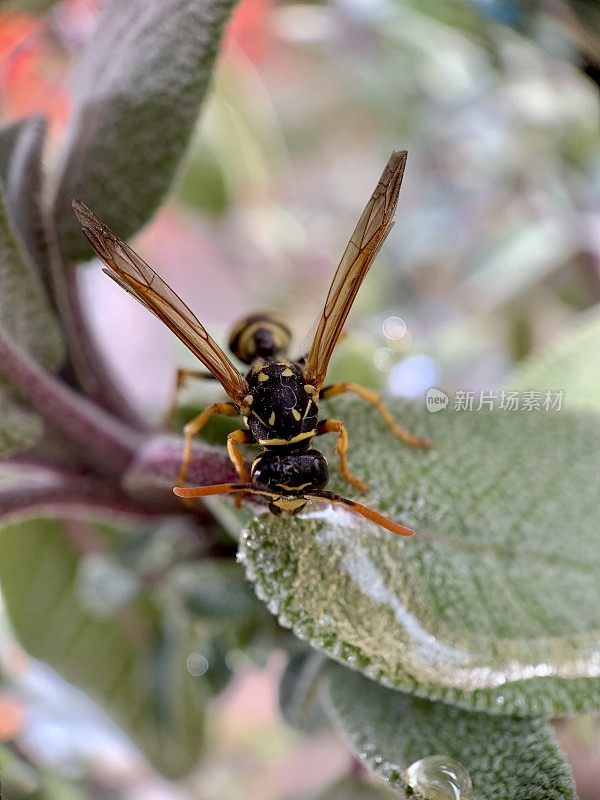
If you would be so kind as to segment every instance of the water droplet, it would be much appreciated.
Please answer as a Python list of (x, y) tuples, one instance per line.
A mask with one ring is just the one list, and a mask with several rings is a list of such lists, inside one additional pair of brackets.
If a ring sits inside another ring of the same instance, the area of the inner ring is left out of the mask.
[(449, 756), (441, 755), (435, 755), (420, 759), (412, 764), (404, 773), (403, 778), (416, 795), (427, 800), (471, 800), (473, 795), (472, 783), (469, 773), (462, 764)]
[(199, 677), (205, 674), (209, 668), (209, 661), (202, 653), (191, 653), (187, 659), (187, 668), (190, 674)]
[(392, 340), (401, 339), (405, 334), (407, 330), (406, 323), (400, 317), (394, 316), (390, 316), (382, 323), (382, 331), (385, 337)]

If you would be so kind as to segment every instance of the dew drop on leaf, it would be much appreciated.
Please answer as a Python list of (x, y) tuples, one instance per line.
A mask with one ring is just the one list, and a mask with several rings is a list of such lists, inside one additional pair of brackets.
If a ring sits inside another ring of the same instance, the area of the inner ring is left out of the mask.
[(423, 758), (411, 764), (404, 773), (403, 777), (406, 783), (413, 791), (415, 795), (426, 800), (472, 800), (473, 790), (470, 774), (462, 764), (449, 756), (441, 755), (435, 755)]

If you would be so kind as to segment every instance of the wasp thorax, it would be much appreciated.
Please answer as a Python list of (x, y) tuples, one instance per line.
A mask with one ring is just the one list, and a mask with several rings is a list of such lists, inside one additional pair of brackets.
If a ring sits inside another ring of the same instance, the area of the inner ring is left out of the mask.
[(285, 355), (288, 350), (291, 340), (291, 332), (284, 319), (275, 313), (263, 312), (246, 317), (237, 324), (232, 331), (229, 338), (229, 347), (232, 353), (244, 363), (249, 364), (259, 358), (267, 359)]
[(301, 495), (306, 492), (321, 490), (326, 486), (329, 477), (328, 464), (323, 454), (315, 450), (308, 450), (302, 453), (292, 452), (284, 454), (280, 454), (275, 451), (267, 451), (256, 458), (252, 466), (252, 481), (282, 495)]

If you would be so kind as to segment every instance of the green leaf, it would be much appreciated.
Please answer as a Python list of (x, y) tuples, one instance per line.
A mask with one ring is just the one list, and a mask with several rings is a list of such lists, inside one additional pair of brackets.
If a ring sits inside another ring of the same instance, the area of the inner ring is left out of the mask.
[(572, 800), (575, 796), (570, 770), (549, 726), (541, 719), (519, 719), (466, 711), (440, 703), (419, 699), (386, 689), (348, 670), (337, 666), (332, 668), (327, 680), (327, 695), (332, 713), (356, 753), (374, 773), (401, 790), (408, 788), (401, 774), (414, 762), (428, 756), (439, 755), (450, 756), (468, 770), (472, 780), (474, 800)]
[(169, 189), (194, 129), (200, 105), (208, 86), (223, 27), (234, 0), (135, 0), (125, 3), (113, 0), (103, 12), (98, 28), (73, 75), (74, 87), (73, 111), (67, 139), (63, 171), (54, 199), (56, 224), (65, 255), (73, 261), (89, 258), (90, 251), (71, 210), (71, 197), (81, 198), (124, 239), (138, 230), (152, 215)]
[(515, 230), (505, 231), (486, 241), (474, 257), (475, 268), (461, 287), (462, 291), (478, 298), (479, 308), (488, 312), (510, 301), (516, 296), (521, 296), (533, 285), (540, 282), (549, 273), (557, 270), (560, 266), (569, 262), (577, 249), (572, 230), (567, 223), (561, 225), (559, 220), (524, 223)]
[(78, 518), (52, 519), (33, 519), (4, 526), (0, 531), (0, 582), (9, 615), (18, 638), (31, 655), (46, 662), (72, 683), (85, 691), (105, 708), (146, 753), (156, 768), (171, 776), (182, 776), (196, 764), (202, 744), (204, 706), (211, 695), (204, 681), (188, 673), (186, 661), (194, 646), (191, 633), (179, 619), (161, 629), (151, 599), (143, 594), (107, 615), (106, 606), (96, 606), (94, 597), (115, 597), (122, 589), (118, 573), (104, 571), (105, 588), (89, 584), (89, 570), (85, 569), (87, 559), (96, 559), (108, 542), (116, 542), (140, 532), (129, 523), (111, 524), (96, 522), (91, 512)]
[(2, 4), (5, 9), (23, 12), (27, 12), (42, 13), (50, 9), (58, 0), (5, 0)]
[(42, 434), (43, 428), (42, 422), (38, 416), (22, 407), (10, 394), (4, 387), (0, 386), (0, 453), (7, 455), (16, 451), (25, 450), (32, 446)]
[[(251, 524), (240, 545), (240, 555), (258, 594), (283, 624), (324, 653), (391, 687), (467, 707), (509, 714), (563, 714), (600, 706), (597, 652), (600, 593), (600, 561), (597, 496), (600, 489), (600, 423), (594, 414), (492, 411), (464, 412), (448, 409), (434, 413), (400, 402), (393, 403), (393, 414), (410, 430), (433, 439), (434, 452), (414, 451), (397, 442), (376, 414), (357, 402), (341, 402), (323, 412), (344, 419), (349, 429), (351, 469), (373, 487), (365, 501), (388, 516), (416, 528), (417, 536), (407, 539), (397, 537), (353, 514), (313, 504), (300, 520), (263, 515)], [(333, 465), (331, 488), (349, 494)], [(322, 441), (331, 465), (335, 464), (331, 442)]]
[(564, 404), (568, 409), (579, 408), (600, 410), (600, 382), (597, 378), (600, 374), (600, 310), (597, 308), (586, 314), (576, 327), (565, 335), (545, 353), (535, 354), (524, 362), (514, 373), (508, 382), (509, 388), (517, 390), (564, 390)]
[(0, 177), (5, 187), (7, 204), (11, 218), (26, 250), (41, 275), (47, 275), (49, 258), (41, 208), (42, 180), (42, 154), (48, 126), (47, 120), (40, 116), (32, 116), (5, 128), (0, 133)]
[(0, 744), (0, 785), (4, 794), (14, 800), (21, 800), (32, 795), (38, 788), (40, 782), (35, 770), (15, 753), (6, 744)]
[(319, 693), (320, 681), (326, 660), (319, 654), (311, 649), (307, 649), (298, 653), (291, 654), (279, 684), (279, 705), (283, 718), (291, 726), (305, 732), (312, 733), (327, 723), (319, 701)]
[(171, 581), (183, 595), (186, 608), (196, 617), (233, 622), (243, 620), (250, 623), (257, 615), (264, 614), (263, 608), (257, 601), (243, 574), (241, 567), (233, 562), (212, 560), (186, 565), (182, 565), (173, 571)]
[[(15, 231), (6, 206), (4, 191), (0, 183), (0, 337), (8, 335), (50, 371), (59, 367), (63, 356), (62, 340), (58, 325), (51, 310), (39, 277), (24, 250)], [(4, 454), (31, 446), (41, 434), (43, 425), (38, 417), (25, 409), (12, 395), (9, 387), (10, 375), (3, 375), (0, 385), (0, 452)]]
[(362, 777), (348, 776), (337, 781), (323, 792), (317, 795), (313, 800), (398, 800), (398, 794), (383, 786), (377, 785)]
[(0, 336), (3, 331), (7, 334), (41, 364), (49, 370), (55, 370), (60, 366), (63, 356), (63, 346), (58, 324), (51, 310), (39, 277), (25, 252), (14, 230), (13, 223), (7, 210), (4, 190), (0, 186)]

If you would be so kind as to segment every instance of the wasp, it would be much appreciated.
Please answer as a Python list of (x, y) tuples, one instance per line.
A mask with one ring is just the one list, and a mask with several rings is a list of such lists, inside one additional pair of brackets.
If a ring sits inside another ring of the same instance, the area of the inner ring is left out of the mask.
[[(405, 168), (407, 151), (394, 151), (390, 157), (378, 183), (357, 224), (335, 274), (310, 346), (296, 361), (287, 358), (292, 336), (284, 319), (273, 313), (257, 313), (244, 318), (234, 327), (229, 338), (229, 349), (249, 370), (243, 375), (186, 305), (134, 250), (119, 238), (80, 201), (74, 200), (72, 206), (87, 239), (105, 266), (103, 271), (165, 323), (210, 372), (178, 370), (176, 393), (189, 377), (217, 379), (230, 399), (211, 405), (185, 426), (182, 461), (177, 482), (183, 485), (191, 459), (193, 439), (213, 415), (242, 416), (247, 427), (228, 434), (227, 449), (239, 477), (239, 482), (195, 487), (176, 486), (173, 491), (183, 499), (223, 494), (264, 496), (272, 513), (285, 516), (298, 514), (310, 499), (339, 504), (398, 535), (409, 536), (414, 531), (357, 502), (326, 490), (329, 476), (328, 464), (323, 454), (311, 446), (315, 437), (332, 432), (338, 435), (336, 447), (341, 475), (356, 488), (365, 492), (367, 486), (350, 471), (347, 461), (348, 433), (340, 419), (319, 419), (319, 401), (350, 391), (377, 408), (395, 435), (408, 446), (429, 448), (432, 442), (411, 435), (395, 421), (378, 394), (352, 382), (324, 385), (328, 366), (359, 288), (391, 228)], [(241, 445), (258, 445), (263, 449), (247, 471)]]

